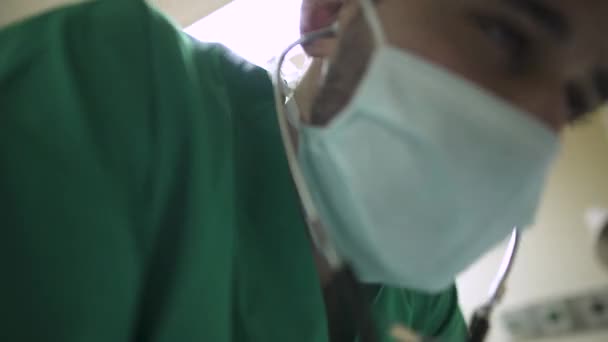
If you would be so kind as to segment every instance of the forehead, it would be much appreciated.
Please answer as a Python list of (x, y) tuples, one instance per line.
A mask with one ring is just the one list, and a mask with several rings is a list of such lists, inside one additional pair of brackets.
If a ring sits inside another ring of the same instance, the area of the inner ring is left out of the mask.
[(565, 14), (574, 16), (599, 17), (605, 16), (608, 9), (608, 3), (604, 0), (458, 0), (454, 3), (488, 3), (497, 5), (510, 3), (529, 4), (532, 6), (537, 5), (542, 5), (549, 8), (554, 8), (559, 10)]
[(605, 37), (608, 32), (608, 1), (604, 0), (491, 0), (496, 3), (518, 3), (536, 8), (546, 8), (562, 16), (567, 27), (567, 33), (562, 39), (558, 40), (557, 46), (563, 51), (563, 63), (570, 64), (573, 69), (577, 70), (576, 63), (582, 68), (608, 68), (608, 41)]
[[(396, 7), (385, 6), (383, 13), (389, 20), (393, 41), (401, 46), (414, 50), (489, 89), (530, 112), (549, 118), (566, 118), (572, 110), (572, 103), (583, 101), (591, 107), (604, 100), (607, 92), (605, 87), (597, 91), (597, 74), (608, 72), (608, 0), (384, 0)], [(498, 24), (498, 31), (484, 31), (471, 19), (476, 16), (488, 17)], [(504, 66), (514, 60), (521, 61), (525, 68), (514, 70)], [(557, 24), (568, 28), (557, 35), (548, 28)], [(521, 46), (516, 44), (524, 40)], [(576, 86), (576, 92), (571, 91)]]
[[(435, 12), (450, 12), (442, 10), (450, 7), (461, 8), (471, 7), (495, 9), (526, 9), (530, 12), (534, 12), (541, 16), (545, 13), (544, 9), (549, 9), (551, 13), (559, 14), (567, 26), (567, 33), (554, 42), (548, 39), (543, 42), (542, 50), (546, 52), (544, 57), (548, 62), (568, 68), (576, 69), (599, 68), (608, 69), (608, 41), (606, 37), (608, 33), (608, 0), (436, 0), (432, 1), (426, 0), (417, 0), (421, 7), (425, 7), (429, 10)], [(425, 3), (430, 6), (425, 6), (420, 3)]]
[(608, 28), (608, 1), (604, 0), (462, 0), (462, 2), (483, 3), (494, 6), (499, 6), (524, 8), (541, 16), (547, 14), (556, 14), (563, 18), (568, 30), (568, 35), (565, 36), (563, 43), (570, 43), (574, 45), (595, 48), (599, 47), (606, 48), (607, 42), (604, 38)]
[(598, 37), (607, 31), (608, 23), (606, 19), (608, 15), (608, 1), (602, 0), (498, 0), (504, 2), (536, 3), (544, 6), (548, 8), (552, 8), (561, 13), (570, 24), (575, 38), (581, 38), (581, 36), (593, 36)]

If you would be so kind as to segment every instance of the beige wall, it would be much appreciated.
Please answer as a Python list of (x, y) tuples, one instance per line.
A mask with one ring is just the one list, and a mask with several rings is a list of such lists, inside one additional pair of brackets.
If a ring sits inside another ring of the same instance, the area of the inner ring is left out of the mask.
[(148, 0), (153, 3), (179, 23), (183, 28), (191, 24), (232, 1), (230, 0)]
[[(592, 121), (582, 124), (564, 134), (564, 147), (552, 173), (539, 213), (536, 225), (524, 235), (523, 244), (509, 286), (508, 291), (501, 309), (512, 309), (535, 301), (580, 293), (608, 284), (608, 270), (601, 267), (593, 253), (590, 234), (583, 221), (583, 214), (587, 208), (598, 205), (608, 206), (608, 132), (602, 122), (607, 118), (597, 115)], [(468, 318), (470, 313), (485, 297), (489, 283), (499, 265), (503, 250), (497, 249), (489, 254), (461, 276), (459, 283), (462, 307)], [(549, 341), (588, 342), (608, 342), (608, 331), (587, 336), (567, 337), (560, 339), (553, 338)], [(512, 341), (501, 328), (499, 322), (495, 322), (490, 342)]]
[[(148, 1), (155, 4), (182, 26), (186, 26), (203, 17), (224, 5), (230, 2), (230, 0), (150, 0)], [(25, 17), (63, 4), (84, 1), (82, 0), (0, 0), (0, 26)]]

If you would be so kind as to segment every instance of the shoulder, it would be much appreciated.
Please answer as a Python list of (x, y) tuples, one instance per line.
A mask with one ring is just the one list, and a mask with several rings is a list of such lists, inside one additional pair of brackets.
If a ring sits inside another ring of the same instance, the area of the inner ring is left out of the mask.
[[(91, 53), (110, 48), (121, 47), (130, 50), (149, 46), (153, 43), (161, 44), (168, 38), (175, 42), (179, 36), (178, 30), (172, 22), (144, 0), (100, 0), (98, 1), (84, 1), (73, 4), (57, 7), (16, 22), (0, 30), (0, 48), (8, 43), (32, 46), (36, 45), (40, 48), (69, 50), (88, 47)], [(151, 42), (151, 35), (158, 35), (159, 41)]]
[(101, 30), (106, 32), (111, 31), (119, 32), (123, 34), (132, 34), (142, 27), (141, 23), (155, 11), (143, 0), (99, 0), (97, 1), (82, 1), (74, 3), (66, 2), (66, 4), (48, 8), (35, 13), (20, 20), (14, 22), (2, 29), (0, 34), (5, 36), (19, 33), (23, 34), (28, 31), (37, 31), (38, 35), (44, 37), (53, 29), (57, 29), (66, 34), (73, 28), (77, 28), (83, 34)]
[(243, 105), (235, 110), (248, 112), (257, 107), (270, 108), (274, 112), (274, 98), (272, 84), (269, 72), (263, 68), (248, 61), (223, 46), (215, 44), (205, 48), (211, 50), (210, 56), (217, 60), (217, 65), (222, 74), (223, 80), (226, 84), (227, 90), (227, 94), (236, 106)]
[[(32, 136), (48, 145), (52, 142), (65, 155), (73, 146), (85, 146), (72, 141), (76, 139), (92, 143), (92, 149), (66, 155), (78, 166), (78, 158), (111, 164), (113, 176), (134, 179), (140, 187), (154, 161), (161, 158), (163, 153), (170, 159), (182, 156), (186, 144), (194, 149), (209, 145), (222, 146), (230, 138), (231, 124), (226, 111), (228, 98), (221, 93), (223, 88), (218, 58), (219, 48), (195, 43), (172, 23), (143, 0), (103, 0), (85, 2), (53, 10), (10, 26), (0, 31), (0, 87), (6, 86), (6, 92), (0, 95), (3, 118), (2, 132), (11, 131), (11, 137)], [(192, 153), (200, 158), (201, 153)]]

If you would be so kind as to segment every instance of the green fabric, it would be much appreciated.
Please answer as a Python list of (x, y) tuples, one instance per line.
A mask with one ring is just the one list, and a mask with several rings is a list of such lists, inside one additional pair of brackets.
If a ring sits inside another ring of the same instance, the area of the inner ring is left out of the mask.
[[(270, 81), (265, 71), (246, 63), (218, 45), (195, 43), (142, 1), (108, 0), (62, 8), (0, 30), (0, 341), (100, 341), (327, 342), (327, 328), (324, 305), (306, 231), (285, 159), (275, 119)], [(454, 289), (435, 297), (400, 289), (382, 288), (374, 305), (378, 325), (384, 330), (397, 321), (429, 335), (443, 335), (447, 341), (462, 341), (465, 329)]]

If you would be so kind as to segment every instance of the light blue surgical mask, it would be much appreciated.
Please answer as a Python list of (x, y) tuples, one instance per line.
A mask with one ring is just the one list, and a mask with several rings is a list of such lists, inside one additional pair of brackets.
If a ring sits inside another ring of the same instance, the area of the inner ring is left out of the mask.
[(559, 145), (557, 135), (531, 116), (464, 79), (407, 52), (386, 43), (375, 9), (369, 0), (360, 0), (362, 9), (374, 36), (375, 48), (369, 67), (348, 105), (325, 128), (298, 124), (299, 150), (294, 166), (306, 193), (303, 199), (319, 219), (325, 232), (325, 250), (336, 249), (338, 257), (351, 265), (361, 281), (435, 292), (451, 286), (456, 275), (508, 235), (514, 226), (525, 227), (532, 223), (548, 169)]

